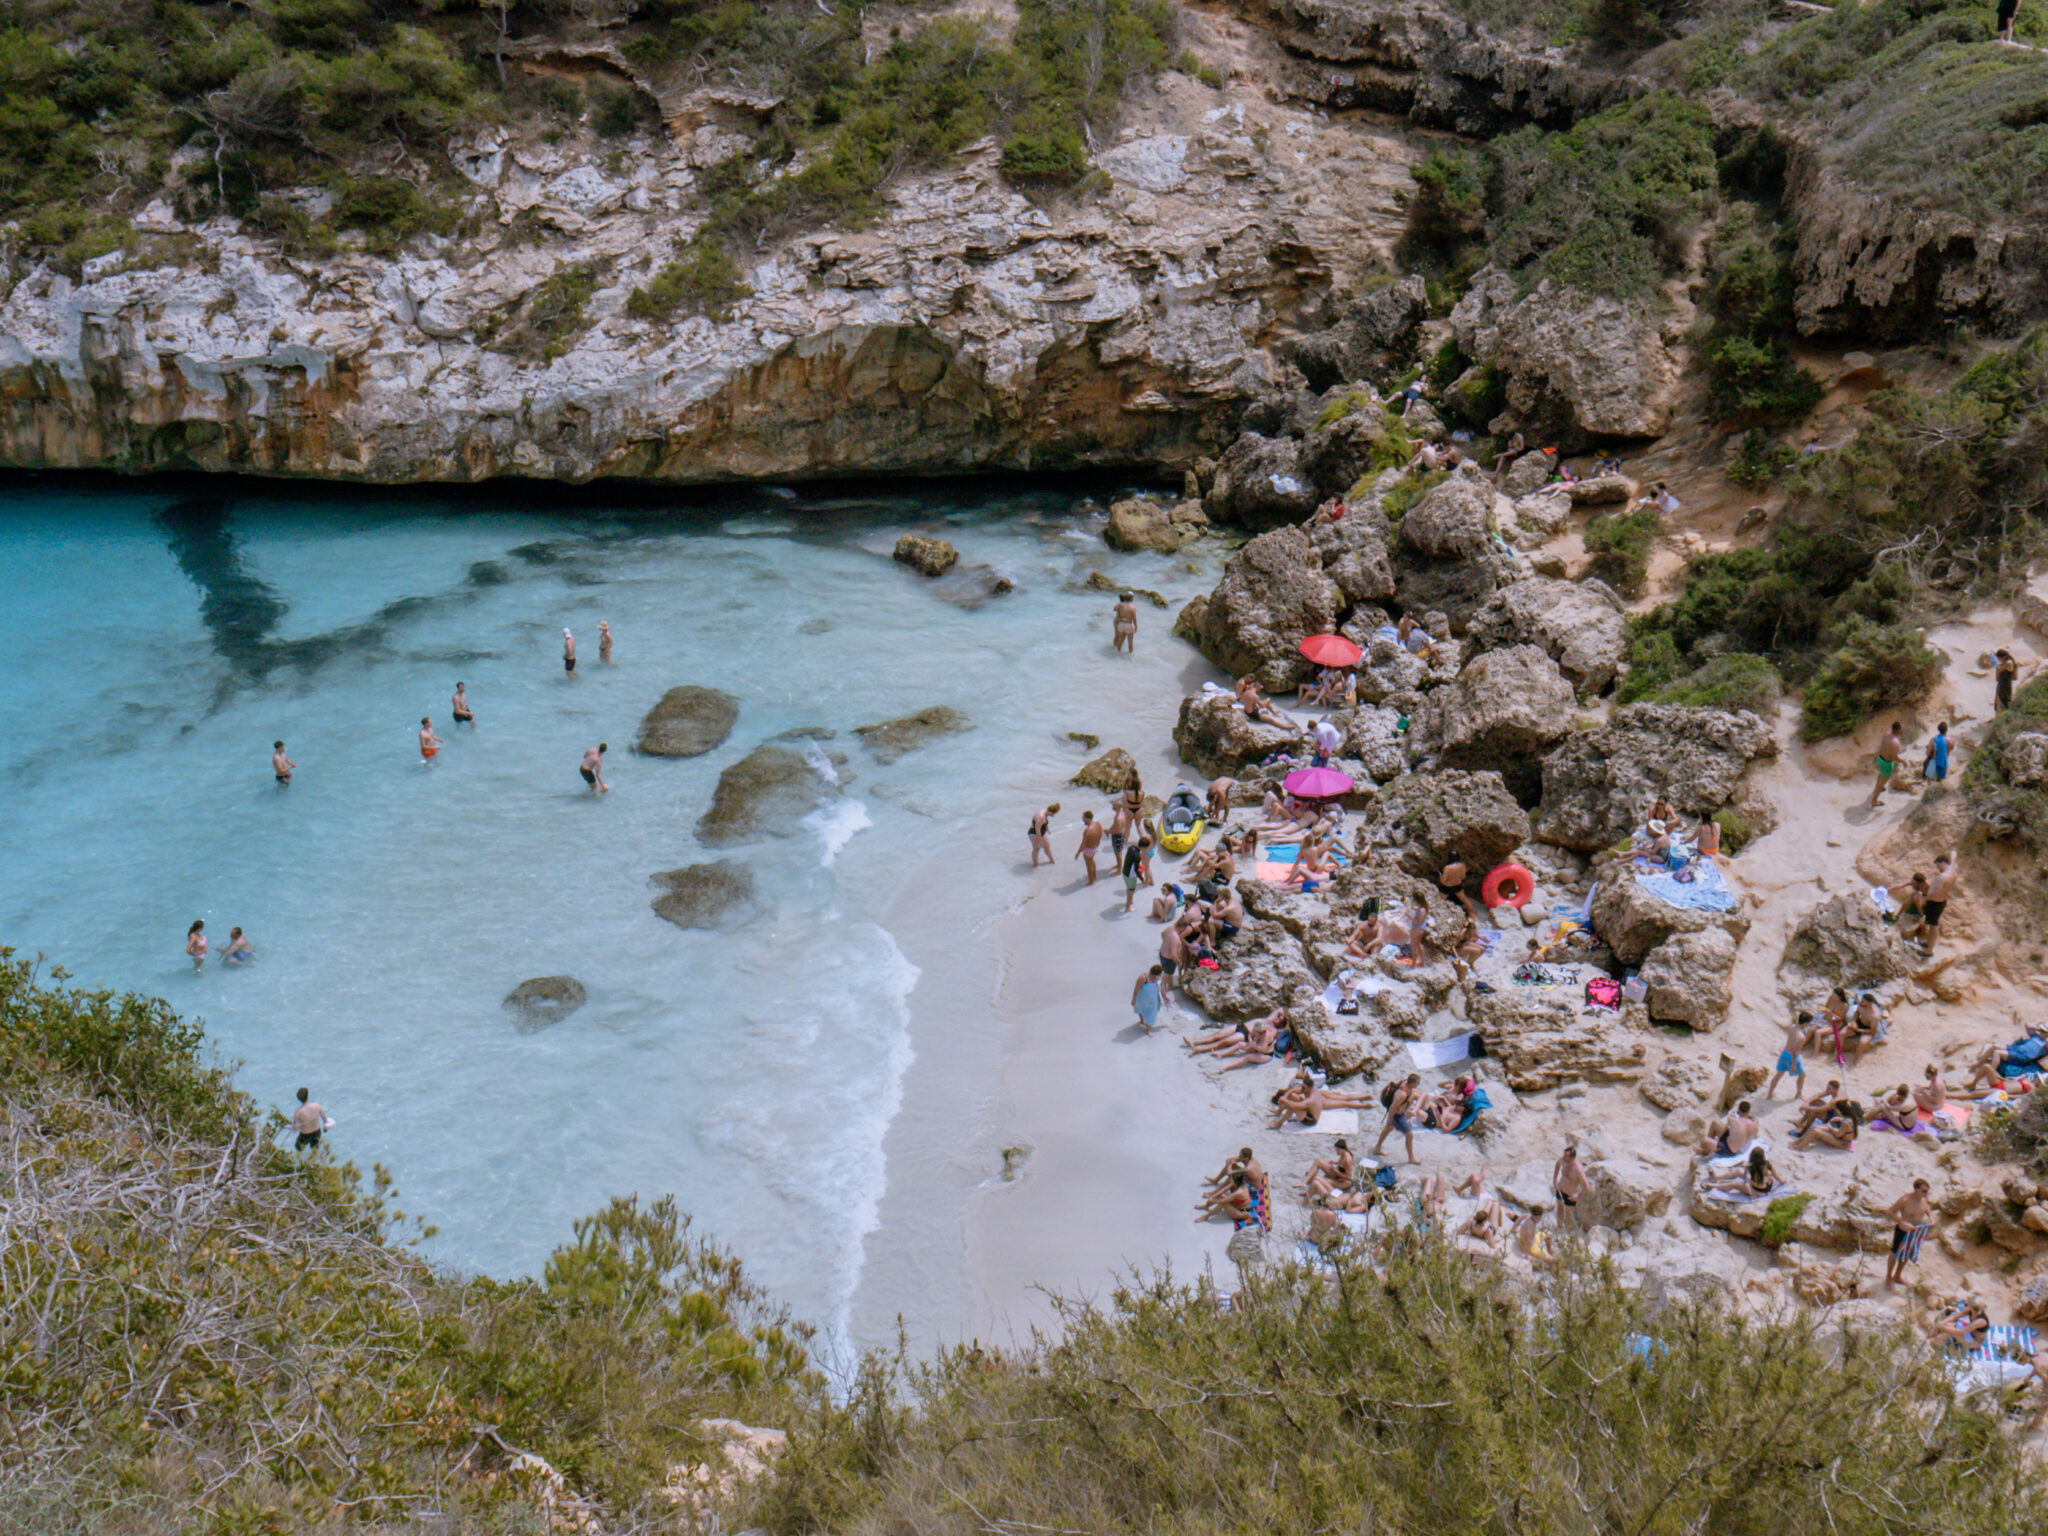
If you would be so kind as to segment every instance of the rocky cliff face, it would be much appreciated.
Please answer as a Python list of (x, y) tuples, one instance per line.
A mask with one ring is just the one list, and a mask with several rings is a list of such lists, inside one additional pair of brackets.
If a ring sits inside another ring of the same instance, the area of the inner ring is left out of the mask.
[[(40, 266), (0, 301), (0, 462), (36, 467), (193, 468), (401, 481), (626, 476), (678, 481), (1107, 464), (1177, 465), (1227, 444), (1247, 404), (1276, 388), (1287, 368), (1273, 349), (1306, 295), (1353, 287), (1388, 264), (1413, 152), (1395, 129), (1333, 123), (1314, 109), (1165, 75), (1096, 159), (1107, 186), (1084, 198), (1034, 205), (997, 175), (994, 145), (977, 146), (943, 173), (900, 182), (875, 229), (805, 234), (759, 252), (743, 276), (753, 291), (723, 319), (638, 320), (625, 306), (695, 228), (697, 174), (745, 146), (731, 127), (679, 108), (668, 129), (601, 152), (494, 134), (452, 146), (470, 186), (464, 237), (414, 240), (398, 257), (296, 258), (227, 220), (189, 228), (158, 203), (139, 220), (137, 251), (90, 263), (79, 280)], [(581, 264), (596, 274), (583, 326), (543, 356), (505, 341), (521, 301), (549, 277)], [(1195, 18), (1247, 78), (1276, 64), (1271, 38), (1238, 20)]]

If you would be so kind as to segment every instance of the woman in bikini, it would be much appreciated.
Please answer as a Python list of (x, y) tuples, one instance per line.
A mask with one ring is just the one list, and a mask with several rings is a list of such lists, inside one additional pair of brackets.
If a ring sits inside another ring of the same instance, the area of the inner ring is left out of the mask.
[(1857, 1106), (1853, 1101), (1842, 1101), (1823, 1118), (1816, 1120), (1795, 1138), (1792, 1144), (1794, 1150), (1808, 1150), (1815, 1142), (1839, 1150), (1846, 1150), (1854, 1145), (1861, 1116)]
[(204, 931), (204, 920), (195, 920), (188, 929), (188, 938), (185, 952), (192, 959), (195, 973), (202, 970), (207, 951), (208, 943)]
[(1304, 1179), (1304, 1198), (1348, 1190), (1353, 1182), (1355, 1171), (1355, 1159), (1345, 1139), (1339, 1138), (1335, 1144), (1335, 1157), (1328, 1159), (1317, 1159), (1311, 1165)]
[(1713, 1191), (1741, 1196), (1758, 1197), (1768, 1194), (1779, 1186), (1779, 1176), (1761, 1146), (1753, 1146), (1745, 1163), (1716, 1171), (1708, 1175), (1707, 1186)]
[(1901, 1083), (1874, 1108), (1870, 1118), (1870, 1125), (1885, 1125), (1905, 1135), (1913, 1135), (1915, 1128), (1915, 1113), (1909, 1086)]

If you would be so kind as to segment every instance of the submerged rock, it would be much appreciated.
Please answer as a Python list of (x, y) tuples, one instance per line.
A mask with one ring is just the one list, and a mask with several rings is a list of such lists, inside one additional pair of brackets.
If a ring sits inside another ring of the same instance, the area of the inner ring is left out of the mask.
[(900, 719), (855, 728), (855, 732), (883, 765), (891, 763), (935, 736), (963, 732), (971, 728), (972, 722), (963, 712), (946, 706), (934, 706)]
[(893, 559), (928, 577), (941, 576), (956, 564), (959, 558), (958, 550), (945, 539), (917, 533), (906, 533), (900, 537), (894, 548)]
[(738, 700), (719, 690), (687, 685), (670, 689), (644, 716), (634, 748), (643, 754), (673, 757), (693, 757), (712, 751), (726, 740), (738, 716)]
[(711, 847), (745, 841), (761, 834), (790, 835), (800, 819), (839, 793), (837, 783), (802, 753), (766, 743), (723, 771), (714, 792), (712, 805), (696, 825), (698, 839)]
[(664, 890), (651, 904), (657, 915), (683, 928), (715, 929), (731, 925), (755, 899), (756, 883), (751, 867), (728, 859), (656, 873), (650, 879)]
[(587, 1002), (587, 990), (579, 980), (565, 974), (527, 979), (516, 986), (504, 1000), (505, 1006), (515, 1014), (523, 1028), (536, 1029), (560, 1022)]
[(1119, 583), (1105, 572), (1097, 570), (1091, 572), (1084, 582), (1080, 582), (1079, 589), (1119, 594), (1128, 591), (1136, 598), (1147, 600), (1154, 608), (1165, 609), (1170, 607), (1169, 600), (1158, 592)]

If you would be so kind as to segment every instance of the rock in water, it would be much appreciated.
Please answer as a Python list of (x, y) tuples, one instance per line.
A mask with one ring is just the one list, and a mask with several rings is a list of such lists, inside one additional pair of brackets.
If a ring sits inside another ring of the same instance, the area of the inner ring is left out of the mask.
[(641, 724), (634, 749), (643, 754), (673, 757), (693, 757), (713, 750), (726, 740), (737, 718), (738, 700), (720, 691), (696, 686), (673, 687), (648, 711)]
[(1167, 508), (1151, 500), (1134, 498), (1115, 503), (1110, 509), (1103, 537), (1112, 548), (1128, 551), (1149, 551), (1170, 554), (1179, 550), (1183, 531), (1171, 519)]
[(855, 728), (855, 732), (874, 754), (878, 762), (888, 765), (934, 736), (962, 732), (971, 728), (971, 720), (963, 712), (944, 706), (935, 706), (896, 720)]
[(1076, 786), (1096, 789), (1106, 794), (1114, 794), (1121, 791), (1135, 767), (1135, 761), (1128, 752), (1120, 748), (1113, 748), (1088, 762), (1071, 778), (1070, 783)]
[(721, 773), (711, 806), (697, 824), (697, 837), (708, 846), (724, 846), (748, 840), (762, 834), (790, 835), (798, 821), (838, 792), (836, 782), (807, 755), (766, 743)]
[(505, 1006), (516, 1015), (522, 1027), (535, 1030), (559, 1022), (581, 1007), (587, 1001), (587, 990), (581, 982), (570, 976), (559, 975), (527, 979), (519, 984), (505, 999)]
[(906, 533), (900, 537), (893, 551), (893, 559), (929, 577), (942, 575), (958, 562), (958, 550), (946, 540), (922, 534)]
[(650, 879), (664, 889), (652, 902), (653, 910), (662, 918), (683, 928), (715, 929), (730, 925), (754, 899), (756, 887), (752, 868), (727, 859), (657, 873)]

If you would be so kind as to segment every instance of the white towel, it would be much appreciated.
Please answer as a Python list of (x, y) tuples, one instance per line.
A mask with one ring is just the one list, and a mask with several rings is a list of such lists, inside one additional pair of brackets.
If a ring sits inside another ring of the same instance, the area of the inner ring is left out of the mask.
[(1419, 1070), (1445, 1066), (1470, 1058), (1473, 1041), (1477, 1038), (1475, 1031), (1434, 1042), (1413, 1042), (1407, 1047), (1413, 1063)]
[(1342, 983), (1349, 980), (1355, 995), (1364, 996), (1393, 990), (1398, 984), (1394, 979), (1374, 974), (1361, 974), (1355, 971), (1348, 971), (1327, 985), (1321, 1001), (1332, 1017), (1338, 1017), (1337, 1010), (1343, 995)]
[(1281, 1128), (1283, 1133), (1308, 1134), (1357, 1135), (1360, 1131), (1359, 1111), (1355, 1109), (1331, 1109), (1325, 1111), (1314, 1126), (1306, 1126), (1298, 1122), (1289, 1122)]

